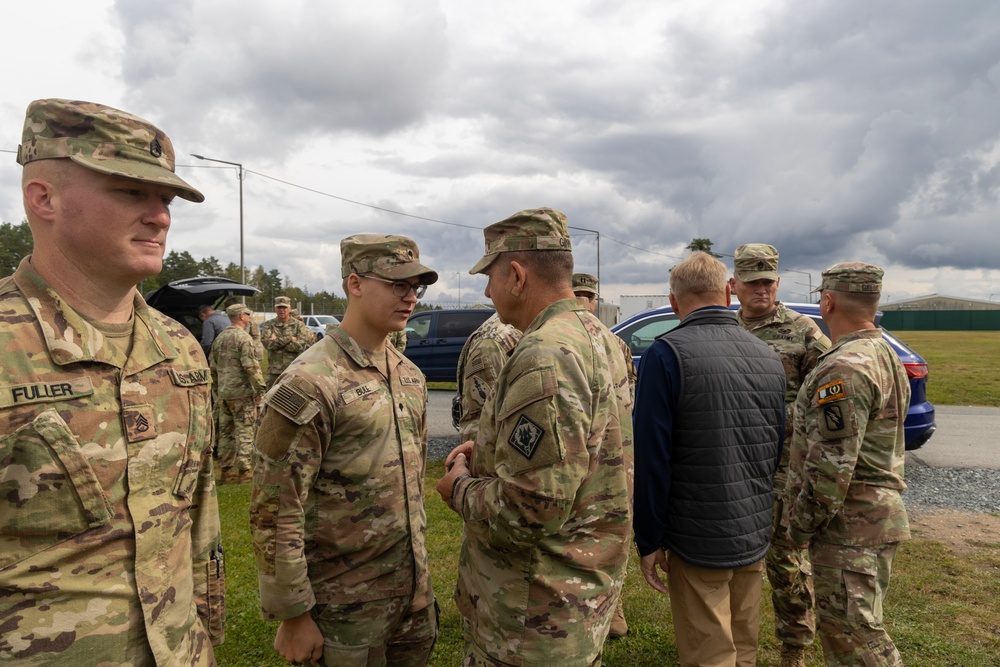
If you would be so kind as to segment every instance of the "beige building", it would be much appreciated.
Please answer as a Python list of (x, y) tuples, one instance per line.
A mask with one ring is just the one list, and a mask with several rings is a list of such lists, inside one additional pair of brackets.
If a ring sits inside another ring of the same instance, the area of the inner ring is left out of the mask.
[[(968, 310), (1000, 310), (1000, 299), (994, 301), (966, 298), (948, 295), (932, 294), (914, 298), (880, 305), (880, 310), (884, 312), (899, 311), (945, 311)], [(1000, 292), (996, 295), (1000, 298)]]

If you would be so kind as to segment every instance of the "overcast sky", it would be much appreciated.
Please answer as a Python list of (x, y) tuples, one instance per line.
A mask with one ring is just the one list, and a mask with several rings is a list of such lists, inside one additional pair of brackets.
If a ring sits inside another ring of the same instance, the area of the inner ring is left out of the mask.
[[(340, 293), (340, 238), (358, 232), (399, 233), (416, 239), (423, 261), (442, 275), (425, 299), (447, 303), (481, 301), (485, 279), (466, 273), (482, 253), (482, 228), (521, 209), (546, 205), (568, 214), (578, 271), (601, 274), (603, 297), (666, 293), (667, 273), (693, 238), (710, 238), (728, 256), (742, 242), (769, 242), (781, 251), (781, 299), (801, 302), (822, 268), (848, 259), (873, 262), (887, 268), (883, 302), (937, 293), (1000, 301), (1000, 7), (996, 0), (815, 0), (810, 2), (614, 0), (575, 2), (428, 0), (345, 2), (242, 0), (112, 1), (17, 0), (2, 5), (0, 150), (16, 150), (28, 102), (48, 96), (103, 102), (147, 118), (169, 134), (178, 152), (178, 173), (206, 194), (206, 203), (176, 202), (167, 249), (239, 262), (239, 183), (236, 169), (189, 158), (191, 153), (244, 164), (245, 264), (279, 270), (300, 286)], [(0, 220), (23, 220), (18, 167), (11, 153), (0, 153)], [(435, 220), (400, 216), (343, 199)]]

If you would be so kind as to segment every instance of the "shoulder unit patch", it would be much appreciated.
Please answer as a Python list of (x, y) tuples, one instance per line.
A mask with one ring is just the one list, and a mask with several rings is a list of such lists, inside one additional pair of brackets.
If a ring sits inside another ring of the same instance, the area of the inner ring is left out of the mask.
[(508, 439), (508, 443), (528, 459), (530, 460), (534, 454), (540, 441), (545, 434), (545, 430), (527, 417), (522, 415), (513, 429)]
[(818, 388), (816, 396), (817, 405), (823, 405), (837, 401), (843, 400), (847, 397), (845, 389), (845, 385), (843, 379), (839, 379), (826, 383)]

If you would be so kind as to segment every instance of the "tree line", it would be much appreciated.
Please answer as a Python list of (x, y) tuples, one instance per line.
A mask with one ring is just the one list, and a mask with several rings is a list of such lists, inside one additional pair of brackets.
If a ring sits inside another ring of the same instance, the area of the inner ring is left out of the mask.
[[(299, 288), (275, 268), (268, 270), (261, 265), (253, 269), (247, 268), (245, 283), (260, 290), (259, 294), (246, 298), (246, 304), (254, 311), (273, 311), (274, 296), (289, 296), (294, 306), (300, 308), (303, 314), (343, 314), (346, 308), (346, 298), (324, 291), (310, 292), (307, 287)], [(224, 265), (214, 256), (198, 259), (188, 252), (172, 250), (164, 256), (162, 273), (145, 280), (137, 286), (143, 296), (175, 280), (203, 276), (223, 277), (238, 282), (244, 282), (240, 266), (233, 262)], [(33, 244), (29, 224), (25, 220), (18, 224), (0, 222), (0, 276), (8, 276), (13, 274), (22, 258), (30, 254)]]

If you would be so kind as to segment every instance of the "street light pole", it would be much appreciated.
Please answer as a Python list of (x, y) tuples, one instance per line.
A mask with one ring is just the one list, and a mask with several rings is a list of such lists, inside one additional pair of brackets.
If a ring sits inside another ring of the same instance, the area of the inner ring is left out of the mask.
[(806, 272), (792, 269), (784, 269), (784, 271), (793, 272), (802, 274), (807, 275), (809, 282), (809, 293), (807, 298), (807, 302), (812, 303), (813, 293), (812, 286), (811, 273)]
[(596, 235), (596, 244), (597, 278), (598, 284), (600, 287), (600, 232), (596, 230), (586, 229), (568, 225), (568, 228), (586, 232), (593, 233)]
[(243, 165), (240, 163), (211, 158), (195, 154), (190, 154), (196, 158), (202, 160), (231, 165), (238, 167), (239, 193), (239, 228), (241, 283), (246, 283), (245, 274), (244, 249), (243, 216)]

